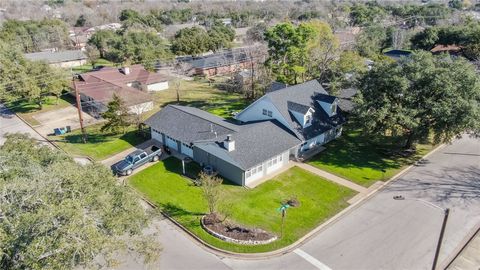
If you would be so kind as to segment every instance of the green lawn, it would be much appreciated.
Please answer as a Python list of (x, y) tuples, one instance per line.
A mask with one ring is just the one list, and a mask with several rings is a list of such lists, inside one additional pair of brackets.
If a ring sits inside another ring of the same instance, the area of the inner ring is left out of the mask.
[(135, 130), (133, 128), (128, 130), (125, 134), (118, 134), (102, 133), (100, 130), (102, 124), (91, 125), (86, 128), (88, 139), (87, 143), (85, 145), (82, 141), (81, 133), (80, 129), (75, 130), (71, 133), (59, 136), (53, 137), (53, 141), (68, 153), (75, 155), (88, 156), (98, 161), (102, 160), (127, 149), (144, 141), (145, 139)]
[(237, 93), (230, 93), (226, 91), (217, 89), (216, 84), (209, 84), (206, 80), (200, 79), (202, 80), (181, 81), (179, 93), (180, 98), (180, 102), (177, 104), (176, 90), (173, 84), (170, 84), (170, 88), (166, 90), (158, 92), (154, 94), (154, 99), (157, 109), (151, 111), (146, 113), (145, 118), (153, 114), (168, 104), (175, 104), (196, 107), (208, 111), (221, 117), (228, 118), (232, 117), (232, 112), (239, 111), (247, 107), (250, 102), (241, 95)]
[(194, 186), (191, 181), (179, 175), (181, 168), (181, 162), (174, 158), (170, 158), (148, 168), (129, 178), (129, 184), (170, 215), (192, 232), (207, 242), (220, 248), (237, 252), (264, 252), (274, 250), (291, 244), (323, 222), (348, 206), (347, 201), (357, 193), (354, 191), (326, 180), (297, 167), (292, 168), (261, 185), (253, 189), (248, 189), (227, 183), (222, 184), (222, 200), (219, 211), (227, 211), (231, 214), (230, 219), (237, 223), (250, 227), (258, 227), (276, 234), (280, 235), (280, 226), (281, 216), (277, 210), (280, 206), (281, 201), (296, 196), (301, 203), (299, 207), (289, 209), (286, 220), (284, 237), (268, 245), (250, 246), (240, 245), (224, 242), (206, 233), (200, 226), (199, 219), (207, 212), (207, 207), (199, 187)]
[[(88, 72), (93, 70), (93, 68), (91, 64), (89, 63), (81, 66), (75, 67), (72, 68), (72, 72), (77, 73), (83, 73)], [(98, 59), (95, 65), (98, 66), (113, 66), (116, 64), (105, 59)]]
[(398, 138), (388, 137), (381, 137), (374, 141), (369, 137), (362, 136), (359, 131), (349, 131), (346, 128), (341, 137), (331, 142), (326, 145), (326, 150), (313, 157), (308, 163), (319, 168), (345, 178), (363, 186), (367, 187), (377, 181), (381, 181), (386, 180), (393, 176), (400, 171), (406, 166), (417, 160), (431, 150), (433, 146), (429, 144), (421, 144), (417, 145), (417, 152), (413, 156), (405, 157), (393, 154), (394, 149), (401, 149), (400, 145), (403, 141)]
[(27, 100), (23, 100), (14, 102), (7, 104), (10, 109), (19, 115), (32, 126), (36, 126), (41, 124), (32, 116), (37, 114), (58, 109), (64, 108), (70, 106), (74, 102), (73, 98), (69, 95), (63, 95), (59, 98), (52, 96), (46, 96), (43, 101), (41, 110), (38, 105)]

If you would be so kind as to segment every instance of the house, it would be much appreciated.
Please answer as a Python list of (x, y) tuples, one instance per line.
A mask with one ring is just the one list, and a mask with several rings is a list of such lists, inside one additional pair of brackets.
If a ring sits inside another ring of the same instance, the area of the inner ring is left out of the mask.
[(394, 49), (383, 53), (384, 55), (389, 57), (396, 61), (400, 60), (403, 57), (409, 57), (412, 53), (413, 52), (406, 50), (402, 50)]
[(462, 47), (461, 46), (453, 45), (436, 45), (435, 47), (430, 50), (430, 51), (432, 54), (436, 54), (447, 53), (454, 56), (458, 56), (461, 55), (462, 51)]
[(236, 49), (232, 49), (221, 52), (203, 56), (199, 57), (187, 57), (177, 58), (179, 61), (187, 63), (192, 66), (192, 75), (210, 76), (230, 74), (235, 72), (241, 70), (251, 67), (251, 62), (247, 54), (241, 47)]
[(345, 117), (338, 107), (339, 101), (337, 97), (329, 95), (316, 79), (304, 83), (269, 92), (257, 100), (235, 116), (238, 121), (245, 123), (263, 120), (275, 119), (302, 141), (301, 146), (295, 156), (298, 157), (304, 155), (304, 152), (315, 150), (320, 146), (341, 135), (342, 125), (345, 121)]
[(236, 116), (238, 122), (234, 123), (196, 108), (181, 106), (169, 105), (149, 118), (145, 122), (151, 129), (152, 138), (172, 149), (191, 158), (202, 166), (210, 165), (221, 175), (239, 185), (250, 186), (257, 181), (267, 178), (287, 165), (291, 159), (296, 159), (307, 153), (321, 149), (321, 145), (339, 136), (344, 119), (340, 109), (337, 109), (338, 99), (328, 95), (318, 82), (314, 80), (306, 83), (277, 90), (267, 94), (252, 104)]
[(33, 61), (43, 61), (47, 62), (51, 66), (65, 68), (75, 67), (83, 65), (87, 63), (87, 57), (82, 50), (67, 50), (65, 51), (45, 51), (41, 52), (29, 53), (25, 54), (26, 58)]
[(165, 76), (157, 73), (148, 72), (142, 65), (134, 65), (133, 66), (121, 68), (110, 67), (106, 67), (99, 70), (85, 73), (79, 75), (79, 81), (74, 82), (77, 89), (80, 92), (81, 100), (85, 102), (92, 113), (97, 114), (104, 112), (108, 103), (112, 100), (113, 95), (115, 94), (122, 98), (130, 109), (130, 113), (139, 114), (153, 109), (153, 102), (151, 96), (146, 92), (151, 91), (159, 91), (168, 89), (168, 81)]

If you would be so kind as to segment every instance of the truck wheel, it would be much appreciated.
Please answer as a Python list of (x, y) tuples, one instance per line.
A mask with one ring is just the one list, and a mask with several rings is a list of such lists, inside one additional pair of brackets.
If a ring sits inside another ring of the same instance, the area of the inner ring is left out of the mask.
[(132, 174), (132, 170), (130, 169), (129, 168), (126, 172), (126, 174), (127, 176)]
[(152, 160), (154, 162), (158, 161), (159, 160), (159, 156), (157, 155), (153, 157)]

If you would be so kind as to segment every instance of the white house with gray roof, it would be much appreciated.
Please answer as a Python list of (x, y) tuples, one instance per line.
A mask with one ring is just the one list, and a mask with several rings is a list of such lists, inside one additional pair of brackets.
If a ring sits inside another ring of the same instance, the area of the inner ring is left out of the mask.
[(210, 165), (221, 175), (227, 179), (240, 185), (248, 186), (258, 180), (272, 174), (287, 165), (291, 158), (295, 158), (307, 151), (327, 142), (341, 134), (341, 124), (345, 121), (337, 107), (337, 98), (328, 95), (318, 82), (311, 81), (300, 85), (284, 88), (267, 94), (253, 103), (237, 115), (238, 123), (233, 123), (222, 118), (196, 108), (181, 106), (169, 105), (145, 121), (147, 125), (151, 127), (152, 138), (174, 150), (190, 157), (202, 166)]
[(269, 120), (274, 119), (283, 124), (285, 128), (292, 132), (302, 143), (297, 156), (306, 151), (312, 150), (341, 135), (342, 125), (346, 119), (339, 109), (339, 100), (334, 96), (329, 95), (320, 84), (315, 79), (298, 85), (287, 87), (269, 92), (234, 117), (241, 122), (246, 123), (262, 120)]

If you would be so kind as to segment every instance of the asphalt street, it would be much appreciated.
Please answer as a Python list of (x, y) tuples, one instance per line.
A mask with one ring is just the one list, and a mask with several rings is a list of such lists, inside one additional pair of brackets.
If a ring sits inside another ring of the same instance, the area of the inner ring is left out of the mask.
[(10, 133), (27, 133), (33, 138), (42, 142), (46, 141), (36, 132), (15, 115), (13, 112), (5, 108), (3, 104), (0, 104), (0, 146), (5, 142), (5, 137), (4, 139), (5, 134)]
[[(450, 213), (439, 261), (439, 266), (456, 250), (470, 231), (480, 223), (480, 140), (464, 137), (432, 154), (423, 164), (415, 167), (353, 210), (320, 232), (293, 252), (265, 260), (241, 260), (213, 255), (193, 241), (173, 225), (164, 220), (158, 222), (163, 250), (159, 263), (152, 268), (171, 269), (355, 269), (431, 269), (435, 249), (440, 231), (443, 214), (441, 210), (431, 205), (433, 204), (443, 208), (450, 207)], [(126, 258), (127, 263), (119, 269), (144, 269), (142, 265), (131, 258)], [(393, 195), (404, 195), (405, 200), (394, 200)]]

